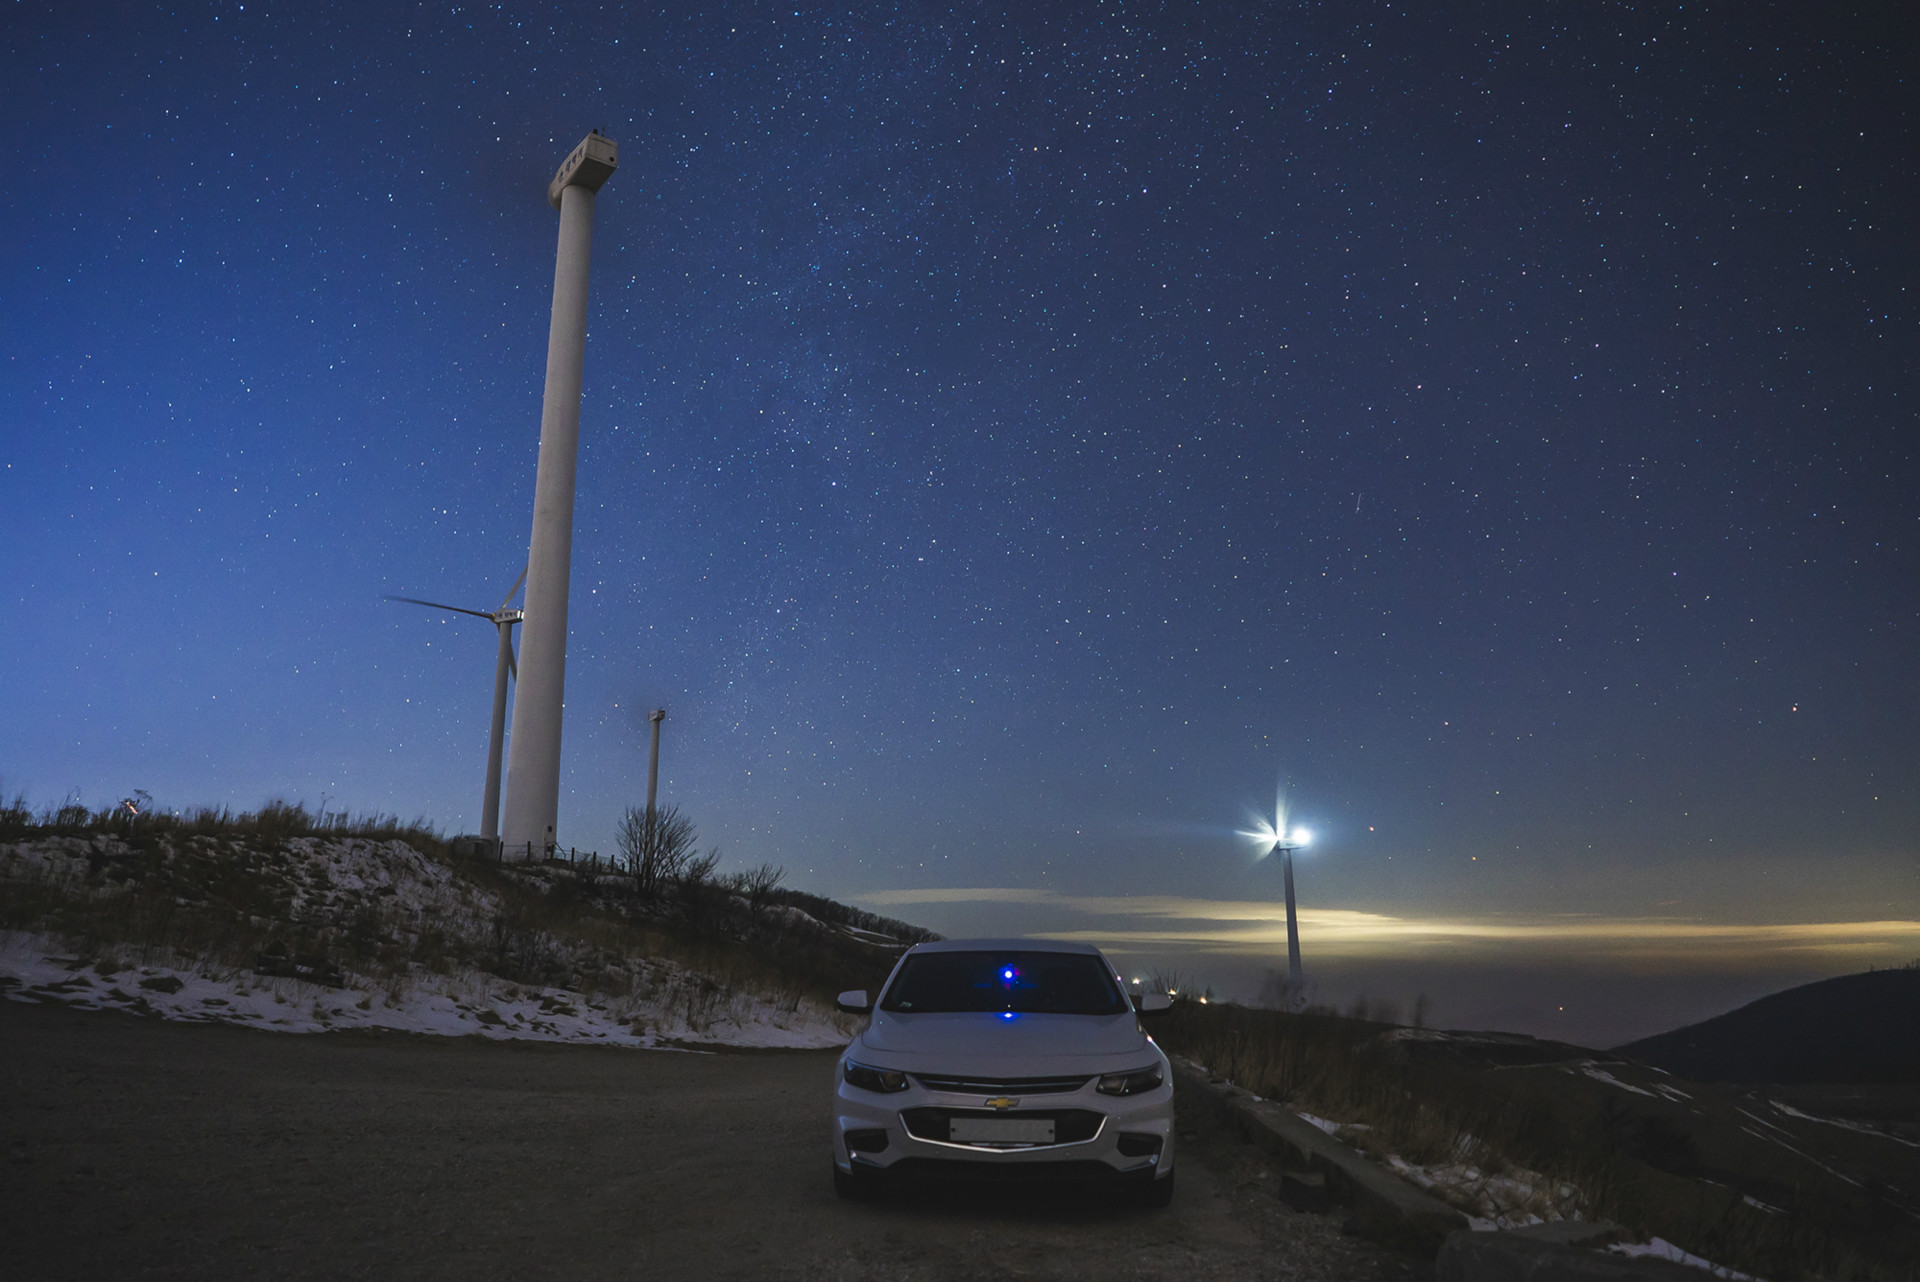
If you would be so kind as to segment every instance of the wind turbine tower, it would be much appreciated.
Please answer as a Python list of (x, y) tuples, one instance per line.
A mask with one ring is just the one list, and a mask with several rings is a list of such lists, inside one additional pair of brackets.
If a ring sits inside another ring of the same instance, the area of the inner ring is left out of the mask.
[(1293, 853), (1307, 842), (1308, 836), (1304, 830), (1296, 829), (1280, 838), (1275, 847), (1283, 856), (1283, 866), (1288, 943), (1288, 986), (1292, 1001), (1298, 1005), (1304, 992), (1294, 884)]
[(502, 836), (504, 856), (545, 857), (556, 845), (556, 835), (569, 583), (594, 196), (617, 166), (617, 144), (595, 130), (570, 153), (550, 183), (547, 195), (560, 220), (535, 498)]
[(1259, 817), (1251, 829), (1240, 830), (1240, 835), (1252, 841), (1259, 849), (1258, 859), (1263, 859), (1276, 851), (1281, 854), (1284, 880), (1288, 951), (1287, 1001), (1290, 1007), (1296, 1008), (1302, 1003), (1304, 993), (1293, 868), (1293, 854), (1311, 843), (1313, 835), (1305, 828), (1288, 828), (1284, 792), (1276, 801), (1274, 818), (1271, 822)]
[(657, 790), (661, 724), (667, 715), (664, 709), (656, 709), (647, 716), (651, 727), (651, 746), (647, 790), (647, 812), (650, 821), (655, 810)]

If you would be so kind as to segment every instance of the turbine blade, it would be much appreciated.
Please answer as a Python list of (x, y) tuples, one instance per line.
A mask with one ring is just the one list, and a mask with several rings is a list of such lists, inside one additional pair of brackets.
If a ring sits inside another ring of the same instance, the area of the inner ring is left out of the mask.
[(383, 594), (382, 599), (400, 602), (418, 604), (423, 606), (467, 614), (492, 621), (492, 616), (486, 613), (455, 606), (418, 599), (387, 594)]
[(530, 562), (528, 566), (524, 566), (518, 577), (509, 591), (502, 600), (498, 609), (504, 610), (511, 599), (518, 591), (527, 578)]

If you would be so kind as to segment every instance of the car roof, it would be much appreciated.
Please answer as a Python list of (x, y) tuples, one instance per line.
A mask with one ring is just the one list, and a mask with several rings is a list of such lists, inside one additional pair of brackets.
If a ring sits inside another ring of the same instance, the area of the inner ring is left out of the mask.
[(914, 953), (949, 952), (1051, 952), (1085, 954), (1104, 956), (1096, 946), (1084, 942), (1041, 939), (1001, 938), (982, 938), (978, 939), (944, 939), (915, 945), (910, 951)]

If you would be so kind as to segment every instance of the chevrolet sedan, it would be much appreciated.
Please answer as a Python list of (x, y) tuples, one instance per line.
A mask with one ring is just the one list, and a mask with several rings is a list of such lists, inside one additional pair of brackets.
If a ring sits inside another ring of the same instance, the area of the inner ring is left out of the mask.
[(842, 1197), (858, 1197), (886, 1183), (920, 1177), (1016, 1181), (1086, 1180), (1109, 1184), (1148, 1205), (1167, 1205), (1174, 1189), (1174, 1108), (1169, 1061), (1143, 1029), (1140, 1018), (1169, 1008), (1162, 994), (1131, 999), (1117, 972), (1098, 949), (1084, 944), (1023, 940), (948, 940), (914, 946), (897, 964), (875, 1002), (864, 989), (840, 994), (840, 1009), (871, 1016), (836, 1065), (833, 1140), (834, 1187)]

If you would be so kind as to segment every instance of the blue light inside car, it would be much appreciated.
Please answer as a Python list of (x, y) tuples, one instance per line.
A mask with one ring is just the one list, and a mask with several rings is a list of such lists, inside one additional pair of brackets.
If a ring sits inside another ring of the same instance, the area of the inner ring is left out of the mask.
[(1006, 981), (1010, 983), (1016, 979), (1017, 973), (1015, 969), (1011, 967), (1004, 967), (1001, 973), (1001, 977)]
[(1003, 1020), (1011, 1021), (1017, 1018), (1017, 1012), (1008, 1011), (1000, 1013)]

